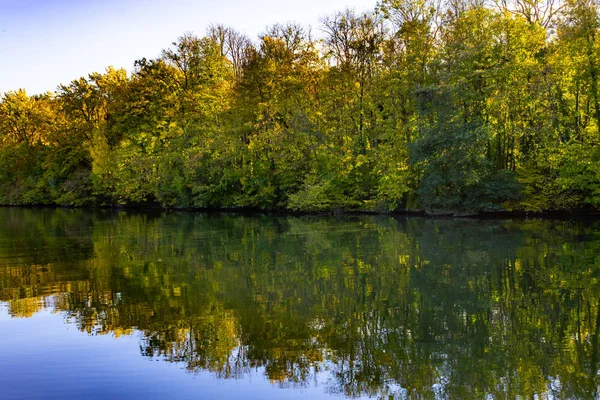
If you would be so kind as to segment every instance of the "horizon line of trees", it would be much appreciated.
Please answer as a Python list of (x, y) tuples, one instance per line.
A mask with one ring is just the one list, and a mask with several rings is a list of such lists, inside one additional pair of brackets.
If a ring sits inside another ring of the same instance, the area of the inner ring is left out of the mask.
[(600, 16), (597, 0), (499, 0), (493, 3), (476, 0), (381, 0), (372, 12), (358, 13), (348, 9), (321, 19), (322, 37), (314, 37), (310, 30), (295, 24), (273, 25), (255, 42), (229, 27), (213, 24), (203, 38), (186, 33), (156, 58), (136, 60), (133, 73), (112, 68), (60, 85), (54, 93), (30, 96), (23, 90), (5, 92), (0, 99), (0, 205), (49, 204), (83, 206), (159, 204), (169, 208), (205, 207), (283, 209), (306, 211), (355, 210), (453, 212), (457, 213), (502, 210), (540, 211), (600, 208), (600, 96)]

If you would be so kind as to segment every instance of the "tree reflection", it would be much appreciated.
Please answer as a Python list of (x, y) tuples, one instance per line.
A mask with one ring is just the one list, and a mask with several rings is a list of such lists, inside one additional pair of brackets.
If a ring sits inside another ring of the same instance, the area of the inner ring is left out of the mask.
[(164, 213), (155, 215), (100, 212), (0, 209), (0, 300), (7, 303), (12, 317), (28, 317), (47, 307), (60, 313), (87, 333), (119, 335), (142, 331), (141, 354), (183, 364), (191, 371), (209, 370), (221, 378), (240, 378), (260, 368), (271, 382), (288, 388), (311, 385), (322, 370), (330, 373), (327, 391), (351, 397), (363, 395), (420, 398), (509, 398), (553, 395), (560, 398), (594, 398), (598, 393), (600, 314), (600, 240), (597, 223), (557, 221), (492, 221), (397, 219), (389, 217), (274, 217)]

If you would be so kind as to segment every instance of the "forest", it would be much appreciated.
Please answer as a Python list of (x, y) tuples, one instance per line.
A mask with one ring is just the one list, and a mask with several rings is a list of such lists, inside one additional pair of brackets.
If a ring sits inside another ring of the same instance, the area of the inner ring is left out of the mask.
[(322, 18), (320, 26), (312, 28), (292, 23), (272, 25), (254, 40), (225, 25), (211, 25), (203, 38), (187, 32), (156, 57), (136, 60), (132, 71), (110, 68), (59, 85), (55, 91), (31, 96), (21, 89), (0, 94), (0, 205), (52, 205), (98, 207), (143, 206), (308, 211), (365, 211), (388, 212), (413, 211), (460, 214), (495, 211), (542, 212), (600, 210), (600, 12), (595, 0), (498, 0), (492, 3), (479, 0), (380, 0), (371, 12), (361, 13), (348, 9)]

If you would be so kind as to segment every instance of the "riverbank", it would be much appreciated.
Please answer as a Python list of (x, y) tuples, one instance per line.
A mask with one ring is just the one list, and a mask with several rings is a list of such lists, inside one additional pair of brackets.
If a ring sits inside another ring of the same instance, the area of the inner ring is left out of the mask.
[(249, 215), (296, 216), (341, 216), (364, 215), (381, 215), (415, 217), (442, 219), (555, 219), (560, 220), (575, 219), (580, 220), (587, 219), (600, 220), (600, 210), (555, 210), (534, 212), (516, 211), (503, 211), (467, 213), (461, 212), (428, 212), (424, 210), (399, 210), (387, 211), (365, 210), (342, 210), (318, 211), (298, 211), (283, 209), (265, 209), (257, 207), (224, 208), (212, 207), (195, 207), (178, 208), (164, 207), (158, 204), (103, 206), (92, 207), (88, 206), (77, 206), (46, 204), (22, 205), (12, 205), (0, 204), (0, 208), (46, 209), (71, 209), (94, 210), (106, 210), (153, 213), (158, 212), (214, 213)]

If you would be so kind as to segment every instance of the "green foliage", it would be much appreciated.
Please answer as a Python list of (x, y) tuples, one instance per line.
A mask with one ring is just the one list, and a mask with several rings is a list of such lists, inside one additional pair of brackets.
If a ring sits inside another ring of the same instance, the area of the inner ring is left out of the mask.
[(157, 58), (137, 60), (132, 74), (110, 68), (104, 73), (93, 73), (60, 86), (56, 93), (30, 97), (22, 90), (3, 94), (0, 104), (0, 204), (122, 205), (155, 203), (168, 208), (207, 207), (282, 209), (310, 211), (355, 210), (425, 210), (429, 212), (462, 213), (505, 209), (530, 211), (599, 208), (598, 147), (600, 140), (600, 91), (599, 87), (600, 21), (597, 8), (588, 0), (565, 1), (560, 13), (545, 2), (488, 7), (482, 3), (452, 2), (442, 5), (429, 0), (380, 1), (374, 12), (360, 14), (348, 9), (322, 19), (322, 39), (297, 24), (274, 25), (261, 34), (256, 44), (232, 29), (213, 25), (205, 38), (185, 33)]
[(563, 162), (556, 183), (560, 187), (561, 191), (566, 192), (580, 200), (581, 204), (596, 209), (600, 208), (600, 147), (583, 145), (575, 143), (568, 146), (565, 152)]
[(493, 170), (490, 160), (485, 157), (485, 150), (490, 134), (486, 126), (450, 121), (432, 128), (413, 144), (415, 161), (420, 173), (420, 184), (418, 192), (426, 210), (434, 212), (474, 212), (498, 210), (504, 201), (517, 199), (519, 188), (509, 172)]
[(321, 212), (326, 211), (349, 210), (359, 210), (364, 209), (365, 205), (360, 202), (355, 200), (344, 192), (344, 185), (332, 180), (324, 181), (318, 181), (316, 177), (312, 177), (301, 187), (299, 191), (290, 195), (288, 206), (291, 210), (298, 211)]

